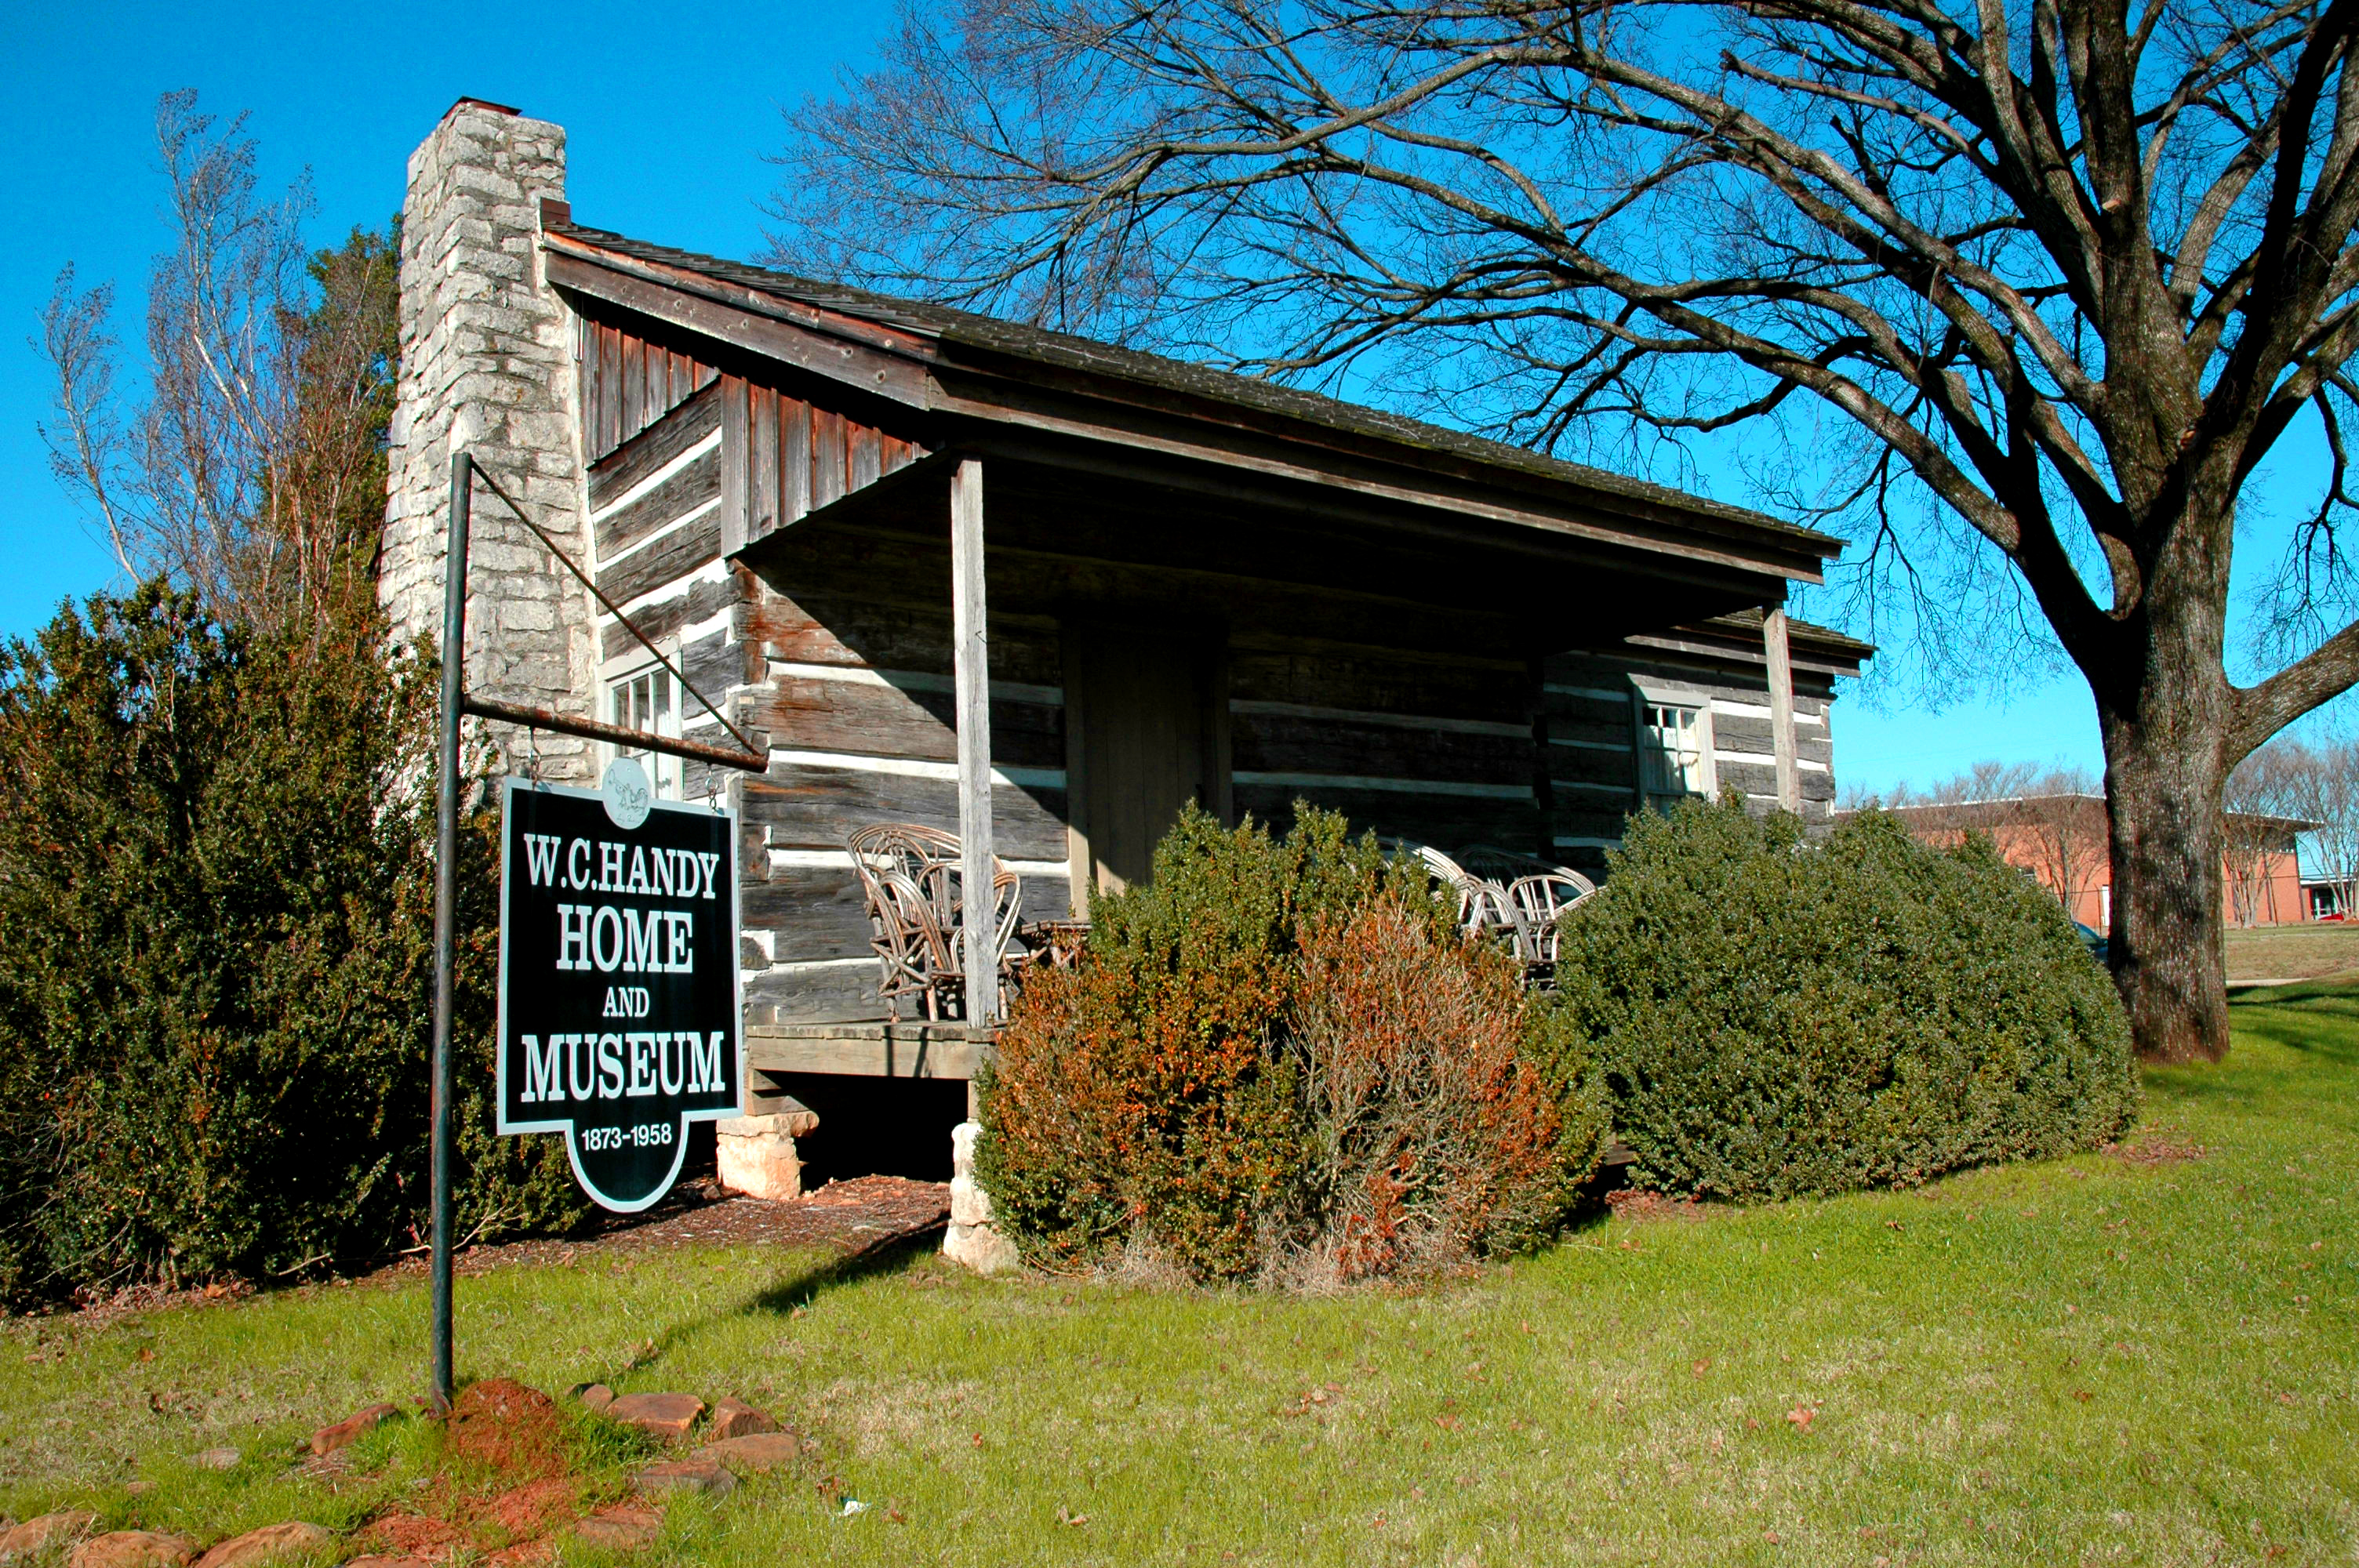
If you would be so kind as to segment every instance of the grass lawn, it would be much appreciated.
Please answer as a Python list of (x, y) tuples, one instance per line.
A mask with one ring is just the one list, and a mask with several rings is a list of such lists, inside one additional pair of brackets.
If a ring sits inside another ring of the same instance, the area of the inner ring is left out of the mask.
[(2225, 934), (2227, 976), (2232, 982), (2263, 979), (2307, 979), (2359, 970), (2359, 922), (2334, 922), (2228, 929)]
[[(758, 1249), (616, 1258), (462, 1279), (458, 1326), (462, 1374), (744, 1395), (821, 1437), (826, 1470), (871, 1511), (837, 1519), (810, 1476), (753, 1480), (722, 1504), (674, 1506), (658, 1557), (701, 1563), (2353, 1563), (2359, 1539), (2359, 992), (2299, 987), (2243, 1000), (2236, 1052), (2223, 1067), (2149, 1076), (2148, 1123), (2210, 1150), (2200, 1161), (2143, 1165), (2108, 1155), (1973, 1173), (1919, 1191), (1582, 1230), (1548, 1254), (1425, 1290), (1307, 1300), (1178, 1294), (1057, 1280), (976, 1281), (917, 1253), (842, 1278), (815, 1258)], [(282, 1444), (373, 1399), (415, 1391), (424, 1380), (426, 1297), (413, 1285), (317, 1288), (77, 1328), (68, 1318), (10, 1322), (0, 1368), (0, 1506), (16, 1515), (71, 1502), (199, 1537), (297, 1515), (342, 1526), (398, 1491), (426, 1436), (392, 1429), (369, 1441), (383, 1476), (337, 1494), (288, 1472)], [(226, 1475), (192, 1469), (187, 1456), (223, 1443), (249, 1454)], [(121, 1485), (137, 1475), (160, 1484), (135, 1504)]]

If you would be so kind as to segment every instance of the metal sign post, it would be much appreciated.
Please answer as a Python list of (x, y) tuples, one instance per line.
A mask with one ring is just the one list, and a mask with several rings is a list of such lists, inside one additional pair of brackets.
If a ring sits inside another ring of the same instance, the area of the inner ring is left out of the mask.
[(455, 991), (455, 917), (461, 709), (464, 690), (464, 635), (473, 467), (470, 455), (462, 449), (452, 455), (442, 654), (435, 896), (436, 987), (433, 1022), (430, 1095), (431, 1276), (433, 1333), (433, 1398), (446, 1411), (452, 1394), (452, 1348), (450, 1165), (453, 1133), (451, 1041)]
[[(430, 1234), (434, 1401), (447, 1411), (453, 1390), (451, 1234), (451, 1158), (454, 1132), (452, 1034), (454, 1025), (456, 908), (462, 719), (470, 715), (753, 773), (766, 772), (768, 753), (718, 709), (560, 546), (462, 449), (452, 453), (443, 633), (437, 810), (437, 850), (435, 892), (435, 997), (432, 1033), (430, 1116)], [(473, 488), (478, 479), (671, 675), (737, 744), (728, 747), (664, 737), (579, 717), (473, 697), (464, 689), (465, 618)], [(592, 1197), (611, 1207), (640, 1207), (655, 1201), (676, 1173), (687, 1120), (731, 1113), (721, 1108), (723, 1091), (716, 1087), (671, 1108), (677, 1128), (669, 1150), (670, 1162), (658, 1185), (639, 1184), (618, 1205), (584, 1166), (579, 1133), (569, 1130), (569, 1150), (576, 1173)], [(734, 1106), (737, 1091), (734, 816), (720, 817), (732, 830), (722, 838), (729, 874), (715, 880), (715, 893), (727, 887), (726, 915), (708, 916), (707, 931), (726, 928), (725, 945), (699, 944), (699, 955), (711, 946), (727, 977), (727, 1068), (726, 1105)], [(507, 1008), (503, 995), (501, 1055), (501, 1130), (528, 1130), (507, 1114)], [(635, 910), (642, 948), (655, 938), (657, 911)], [(663, 915), (665, 940), (688, 940), (681, 910)], [(655, 1082), (663, 1084), (666, 1060), (652, 1031), (641, 1032), (655, 1054)], [(709, 1029), (695, 1064), (700, 1071), (712, 1063), (715, 1047)], [(673, 1039), (674, 1065), (683, 1076), (689, 1067), (683, 1041)], [(634, 991), (626, 1005), (637, 1006), (653, 987), (618, 985), (614, 989)], [(628, 944), (622, 906), (613, 905), (616, 938)], [(631, 1124), (634, 1132), (665, 1123), (650, 1114)], [(603, 1050), (605, 1032), (593, 1032), (592, 1058)], [(621, 1175), (603, 1174), (606, 1185), (629, 1184)], [(618, 1050), (636, 1050), (617, 1028)], [(632, 954), (626, 945), (616, 956), (615, 968)], [(602, 1148), (613, 1129), (596, 1129)], [(669, 946), (660, 956), (667, 964), (676, 960)], [(592, 1162), (603, 1173), (614, 1162)], [(503, 965), (507, 956), (506, 934), (503, 932)], [(710, 997), (702, 999), (705, 1012), (715, 1005)], [(539, 1064), (545, 1073), (549, 1060), (544, 1053)], [(602, 952), (591, 954), (592, 968)], [(538, 1124), (559, 1125), (553, 1117)], [(689, 1030), (663, 1032), (684, 1036)]]

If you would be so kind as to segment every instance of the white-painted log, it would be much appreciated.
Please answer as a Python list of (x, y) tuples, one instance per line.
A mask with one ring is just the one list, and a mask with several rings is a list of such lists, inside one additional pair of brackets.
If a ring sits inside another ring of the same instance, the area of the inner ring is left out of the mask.
[(957, 463), (951, 484), (951, 559), (959, 822), (962, 854), (965, 989), (968, 1019), (984, 1023), (999, 1016), (995, 938), (989, 692), (982, 463), (969, 458)]
[(1764, 614), (1764, 638), (1775, 760), (1777, 796), (1780, 807), (1799, 814), (1801, 806), (1799, 787), (1788, 618), (1783, 607), (1769, 607)]

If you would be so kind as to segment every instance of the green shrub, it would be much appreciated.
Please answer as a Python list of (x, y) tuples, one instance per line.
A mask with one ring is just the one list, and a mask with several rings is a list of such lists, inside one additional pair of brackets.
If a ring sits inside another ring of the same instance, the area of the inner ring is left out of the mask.
[(981, 1089), (980, 1177), (1029, 1260), (1054, 1269), (1098, 1264), (1139, 1243), (1198, 1279), (1234, 1279), (1321, 1255), (1342, 1273), (1380, 1272), (1450, 1250), (1497, 1249), (1553, 1227), (1571, 1183), (1593, 1165), (1600, 1130), (1575, 1091), (1569, 1114), (1555, 1098), (1565, 1071), (1580, 1078), (1578, 1054), (1556, 1046), (1544, 1067), (1519, 1055), (1525, 1012), (1510, 975), (1491, 957), (1459, 946), (1420, 870), (1388, 862), (1372, 838), (1352, 840), (1340, 816), (1305, 808), (1283, 840), (1250, 823), (1232, 832), (1191, 809), (1159, 848), (1149, 884), (1094, 902), (1089, 947), (1080, 967), (1033, 976), (1016, 1002)]
[[(209, 619), (190, 599), (154, 586), (64, 611), (33, 641), (0, 649), (0, 1297), (18, 1299), (145, 1282), (272, 1276), (372, 1260), (422, 1233), (426, 1208), (427, 1043), (431, 995), (431, 668), (385, 664), (371, 628), (321, 640), (317, 627), (269, 636)], [(566, 1223), (582, 1213), (558, 1145), (488, 1135), (495, 875), (486, 819), (466, 834), (461, 916), (461, 1231)]]
[(1858, 815), (1811, 846), (1790, 816), (1756, 821), (1735, 807), (1689, 803), (1666, 816), (1635, 816), (1604, 888), (1568, 926), (1558, 971), (1564, 1023), (1593, 1044), (1612, 1100), (1614, 1132), (1636, 1153), (1635, 1184), (1749, 1201), (1919, 1182), (1960, 1167), (2085, 1150), (2117, 1135), (2136, 1116), (2136, 1088), (2126, 1023), (2108, 977), (2087, 957), (2059, 903), (1979, 839), (1951, 852), (1924, 847), (1881, 813)]

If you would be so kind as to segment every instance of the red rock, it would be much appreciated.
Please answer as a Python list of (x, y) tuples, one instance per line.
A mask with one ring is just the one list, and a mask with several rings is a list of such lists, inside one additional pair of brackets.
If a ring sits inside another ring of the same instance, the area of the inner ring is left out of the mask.
[(87, 1535), (98, 1521), (98, 1516), (92, 1511), (74, 1509), (41, 1514), (0, 1533), (0, 1563), (27, 1560)]
[(802, 1441), (792, 1433), (767, 1433), (731, 1438), (709, 1444), (698, 1451), (697, 1456), (710, 1458), (738, 1473), (765, 1473), (799, 1465), (803, 1459)]
[(333, 1532), (306, 1521), (289, 1521), (252, 1530), (215, 1544), (198, 1560), (197, 1568), (252, 1568), (289, 1557), (321, 1554), (333, 1546), (337, 1539)]
[(587, 1545), (608, 1551), (631, 1552), (642, 1550), (652, 1544), (661, 1532), (661, 1514), (650, 1509), (614, 1507), (581, 1519), (573, 1527), (573, 1537)]
[(96, 1536), (76, 1545), (69, 1559), (69, 1568), (184, 1568), (195, 1555), (195, 1544), (184, 1538), (168, 1533), (124, 1530)]
[(700, 1454), (682, 1459), (658, 1462), (644, 1467), (634, 1477), (635, 1484), (644, 1492), (684, 1491), (692, 1490), (717, 1497), (727, 1495), (737, 1485), (734, 1474), (713, 1458)]
[(603, 1412), (612, 1404), (616, 1397), (611, 1388), (602, 1383), (577, 1384), (568, 1395), (592, 1411)]
[(775, 1433), (777, 1429), (776, 1422), (766, 1414), (733, 1397), (723, 1397), (713, 1406), (707, 1436), (718, 1441), (756, 1434)]
[(619, 1396), (603, 1411), (611, 1419), (669, 1441), (686, 1436), (706, 1408), (700, 1399), (682, 1393), (653, 1393)]
[(310, 1438), (310, 1449), (313, 1455), (324, 1455), (343, 1447), (400, 1412), (398, 1407), (391, 1403), (380, 1402), (369, 1406), (337, 1422), (314, 1432)]

